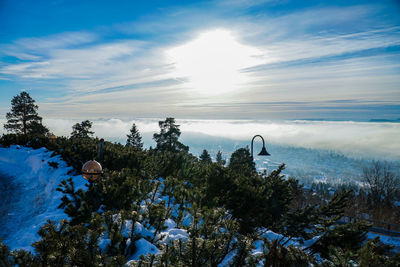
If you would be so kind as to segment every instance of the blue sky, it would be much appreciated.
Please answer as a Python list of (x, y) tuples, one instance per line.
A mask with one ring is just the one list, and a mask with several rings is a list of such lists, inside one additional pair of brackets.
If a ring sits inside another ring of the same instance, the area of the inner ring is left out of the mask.
[(285, 1), (265, 0), (175, 1), (91, 1), (57, 0), (21, 1), (3, 0), (0, 5), (0, 117), (4, 117), (10, 106), (10, 99), (22, 90), (27, 90), (40, 106), (40, 114), (47, 118), (70, 118), (75, 119), (118, 118), (125, 119), (172, 116), (179, 118), (218, 119), (328, 119), (367, 120), (377, 118), (400, 119), (400, 4), (396, 1)]

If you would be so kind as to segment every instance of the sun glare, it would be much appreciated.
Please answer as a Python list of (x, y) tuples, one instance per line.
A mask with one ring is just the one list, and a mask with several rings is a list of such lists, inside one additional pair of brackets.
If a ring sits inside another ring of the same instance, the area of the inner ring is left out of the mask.
[(171, 60), (175, 67), (174, 74), (176, 78), (184, 78), (188, 79), (187, 86), (194, 92), (204, 96), (211, 96), (220, 95), (233, 92), (239, 90), (247, 81), (247, 75), (241, 72), (241, 69), (259, 64), (262, 62), (257, 56), (261, 54), (259, 50), (253, 47), (241, 44), (236, 40), (228, 30), (213, 30), (199, 35), (198, 38), (183, 45), (175, 47), (167, 51), (167, 57)]

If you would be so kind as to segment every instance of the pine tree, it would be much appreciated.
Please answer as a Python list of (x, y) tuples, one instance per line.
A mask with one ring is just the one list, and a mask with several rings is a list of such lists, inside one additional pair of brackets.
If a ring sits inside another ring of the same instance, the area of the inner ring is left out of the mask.
[(3, 245), (1, 238), (0, 240), (0, 266), (13, 266), (14, 264), (14, 259), (12, 256), (10, 249), (4, 243)]
[(248, 147), (244, 148), (240, 148), (236, 150), (236, 151), (232, 153), (229, 163), (229, 168), (245, 175), (250, 175), (255, 173), (256, 171), (255, 164), (250, 154)]
[(381, 242), (379, 237), (375, 238), (367, 241), (365, 245), (358, 251), (358, 257), (357, 261), (359, 264), (359, 266), (381, 266), (383, 267), (400, 266), (400, 253), (394, 254), (392, 250), (394, 247), (391, 245), (387, 245)]
[(90, 130), (92, 126), (92, 122), (88, 120), (85, 120), (80, 123), (76, 123), (72, 128), (73, 130), (71, 133), (71, 138), (89, 138), (91, 134), (92, 135), (95, 133), (91, 131)]
[(181, 132), (178, 125), (175, 124), (175, 118), (166, 118), (166, 121), (159, 121), (160, 133), (153, 135), (153, 139), (156, 141), (157, 145), (156, 149), (162, 151), (170, 151), (174, 152), (181, 151), (188, 152), (189, 148), (177, 140), (181, 136)]
[(126, 146), (130, 146), (138, 148), (142, 148), (143, 147), (142, 138), (134, 122), (132, 125), (132, 127), (130, 130), (130, 134), (127, 135), (128, 139), (127, 138)]
[(48, 136), (50, 132), (49, 133), (49, 129), (40, 122), (34, 121), (29, 125), (28, 131), (29, 130), (30, 135), (39, 135)]
[(45, 134), (49, 132), (49, 131), (46, 127), (42, 125), (42, 118), (37, 114), (38, 107), (35, 102), (27, 92), (23, 91), (18, 95), (14, 97), (11, 102), (12, 107), (10, 112), (6, 114), (7, 122), (3, 127), (9, 131), (14, 132), (19, 134), (23, 134), (27, 137), (27, 134)]
[(216, 161), (219, 165), (220, 164), (224, 166), (226, 164), (226, 160), (222, 158), (222, 152), (220, 151), (218, 151), (216, 155)]
[(203, 163), (208, 164), (212, 163), (211, 157), (207, 150), (205, 148), (200, 156), (200, 161)]

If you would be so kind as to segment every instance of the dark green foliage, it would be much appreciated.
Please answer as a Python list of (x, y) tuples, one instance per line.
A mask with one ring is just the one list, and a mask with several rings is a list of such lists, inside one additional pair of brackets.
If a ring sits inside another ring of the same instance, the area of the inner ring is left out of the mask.
[(237, 225), (224, 210), (220, 209), (211, 210), (209, 209), (201, 210), (195, 207), (192, 207), (193, 220), (189, 228), (189, 239), (185, 242), (179, 240), (165, 246), (163, 254), (154, 259), (155, 266), (216, 266), (222, 262), (226, 256), (237, 248), (235, 239), (237, 238)]
[(253, 239), (247, 236), (239, 236), (237, 244), (236, 254), (231, 263), (231, 265), (236, 266), (256, 266), (256, 262), (254, 262), (255, 259), (251, 256), (252, 244)]
[(71, 138), (89, 138), (92, 134), (93, 136), (94, 132), (90, 131), (92, 126), (92, 122), (88, 120), (85, 120), (80, 123), (76, 123), (72, 128), (73, 130), (71, 133)]
[(142, 138), (135, 124), (133, 123), (131, 128), (130, 130), (130, 134), (127, 135), (127, 137), (126, 146), (130, 146), (134, 147), (142, 149), (141, 148), (143, 147), (143, 143), (141, 142)]
[(6, 147), (8, 147), (11, 145), (16, 145), (14, 144), (29, 146), (35, 149), (45, 146), (49, 145), (49, 141), (47, 137), (42, 135), (31, 135), (25, 136), (22, 134), (4, 134), (0, 139), (0, 144)]
[(10, 250), (6, 245), (2, 243), (1, 238), (0, 240), (0, 266), (12, 266), (14, 262), (13, 256), (11, 254)]
[[(99, 266), (103, 265), (112, 266), (122, 266), (126, 261), (124, 255), (119, 253), (108, 253), (108, 251), (104, 253), (98, 248), (98, 240), (101, 233), (98, 229), (94, 230), (82, 224), (73, 226), (69, 225), (67, 221), (62, 220), (57, 227), (54, 222), (50, 221), (41, 228), (38, 233), (41, 237), (41, 240), (33, 244), (37, 255), (36, 256), (43, 266)], [(106, 232), (110, 235), (109, 231)]]
[(227, 169), (217, 165), (210, 170), (208, 178), (208, 186), (207, 193), (209, 194), (208, 199), (216, 199), (217, 203), (224, 206), (229, 210), (233, 217), (237, 219), (240, 225), (240, 231), (243, 233), (252, 233), (258, 227), (277, 227), (276, 224), (280, 222), (281, 217), (288, 211), (291, 198), (291, 189), (287, 180), (283, 179), (281, 172), (285, 166), (283, 165), (277, 170), (272, 172), (269, 176), (263, 177), (254, 172), (249, 176), (245, 176), (239, 171), (241, 166), (245, 167), (248, 166), (248, 162), (243, 162), (240, 166), (238, 161), (234, 165), (236, 169)]
[(256, 171), (255, 164), (250, 154), (250, 152), (248, 148), (240, 148), (233, 152), (232, 154), (229, 163), (229, 168), (230, 168), (236, 172), (240, 173), (245, 176), (253, 175)]
[[(329, 231), (330, 227), (337, 224), (337, 221), (343, 216), (345, 208), (346, 208), (350, 200), (351, 191), (343, 191), (343, 192), (335, 194), (329, 202), (321, 206), (307, 206), (295, 209), (291, 209), (282, 219), (282, 227), (275, 230), (289, 237), (301, 237), (308, 240), (318, 233)], [(291, 184), (292, 192), (297, 193), (298, 187), (290, 178), (288, 182), (292, 181)]]
[[(71, 224), (78, 224), (82, 222), (87, 222), (91, 218), (91, 214), (94, 209), (93, 204), (86, 201), (86, 196), (85, 192), (81, 189), (75, 191), (75, 187), (72, 178), (69, 178), (67, 181), (63, 180), (60, 185), (60, 188), (57, 188), (57, 191), (64, 193), (64, 195), (61, 200), (62, 202), (58, 208), (62, 208), (66, 214), (72, 218)], [(90, 202), (94, 201), (98, 202), (97, 199), (89, 199)], [(98, 208), (100, 205), (100, 203), (95, 203)]]
[(226, 164), (226, 160), (222, 158), (222, 152), (220, 151), (218, 151), (216, 155), (216, 163), (220, 164), (224, 166)]
[(122, 228), (122, 221), (121, 217), (116, 214), (111, 213), (113, 212), (107, 212), (103, 214), (103, 217), (106, 225), (107, 235), (108, 239), (110, 240), (109, 244), (107, 244), (105, 251), (107, 255), (114, 256), (122, 256), (124, 251), (126, 250), (126, 240), (123, 236), (121, 232)]
[(28, 132), (30, 135), (47, 136), (49, 133), (49, 129), (45, 126), (42, 124), (41, 120), (39, 121), (33, 121), (29, 124), (28, 128)]
[[(143, 237), (161, 250), (161, 255), (149, 255), (134, 264), (138, 266), (217, 266), (222, 263), (232, 266), (305, 266), (347, 266), (357, 262), (362, 266), (373, 266), (390, 263), (396, 267), (398, 257), (389, 253), (390, 248), (383, 246), (376, 241), (362, 246), (369, 225), (361, 223), (338, 224), (352, 193), (344, 191), (319, 205), (294, 205), (294, 201), (305, 197), (302, 187), (296, 180), (282, 176), (284, 165), (267, 175), (257, 174), (248, 149), (239, 149), (232, 155), (229, 167), (224, 167), (221, 156), (216, 164), (208, 160), (209, 156), (200, 161), (186, 150), (172, 149), (143, 150), (139, 148), (105, 142), (102, 163), (104, 174), (87, 189), (76, 189), (72, 179), (61, 182), (59, 189), (64, 195), (60, 206), (69, 217), (69, 221), (61, 221), (59, 225), (49, 221), (39, 232), (41, 239), (34, 244), (36, 255), (21, 251), (10, 251), (0, 243), (0, 263), (23, 266), (122, 266), (137, 250), (135, 242)], [(96, 157), (99, 140), (90, 138), (58, 138), (53, 143), (44, 138), (28, 138), (29, 144), (36, 147), (44, 146), (58, 154), (78, 172), (85, 161)], [(185, 228), (189, 235), (187, 239), (164, 243), (157, 242), (168, 218), (173, 218), (179, 228)], [(133, 228), (127, 228), (127, 221), (133, 226), (136, 222), (154, 231), (154, 235), (139, 236)], [(295, 239), (299, 240), (318, 239), (309, 249), (290, 246), (288, 242)], [(23, 143), (22, 137), (17, 135), (2, 135), (1, 144)], [(281, 239), (269, 240), (261, 237), (266, 229), (283, 235)], [(263, 249), (257, 256), (252, 253), (256, 240)], [(322, 261), (317, 261), (316, 253)], [(103, 244), (100, 250), (99, 241)], [(227, 255), (231, 258), (228, 264)]]
[(395, 256), (389, 257), (393, 248), (393, 246), (386, 245), (382, 243), (378, 237), (372, 240), (368, 240), (366, 244), (359, 250), (358, 254), (358, 258), (357, 260), (360, 266), (371, 267), (376, 266), (389, 267), (394, 266), (392, 267), (400, 266), (400, 253), (396, 254)]
[(49, 131), (46, 127), (42, 125), (42, 118), (38, 115), (37, 111), (38, 107), (35, 103), (35, 100), (30, 97), (29, 93), (23, 91), (18, 95), (14, 97), (11, 102), (12, 107), (10, 112), (6, 114), (7, 122), (3, 127), (9, 131), (14, 132), (18, 134), (22, 134), (26, 137), (28, 135), (46, 135)]
[(38, 232), (42, 239), (34, 244), (33, 245), (38, 255), (39, 260), (43, 263), (44, 266), (63, 266), (68, 264), (72, 265), (81, 264), (90, 260), (88, 256), (86, 260), (85, 239), (88, 229), (82, 226), (69, 227), (67, 221), (60, 221), (59, 227), (55, 226), (55, 222), (49, 221)]
[(156, 177), (162, 177), (166, 178), (172, 176), (180, 179), (191, 180), (191, 177), (195, 176), (197, 171), (199, 167), (197, 163), (197, 158), (185, 152), (157, 151), (149, 151), (149, 153), (146, 162), (146, 168), (151, 176)]
[(54, 148), (55, 152), (61, 155), (66, 162), (70, 165), (78, 172), (80, 172), (83, 165), (86, 161), (91, 160), (95, 158), (97, 154), (98, 140), (88, 139), (90, 138), (73, 138), (69, 139), (65, 138), (58, 137), (55, 144), (51, 144)]
[(22, 145), (26, 144), (26, 139), (24, 135), (22, 134), (3, 134), (0, 139), (0, 144), (5, 147), (9, 147), (11, 145)]
[(190, 149), (180, 142), (178, 140), (181, 134), (181, 132), (178, 125), (175, 124), (175, 118), (166, 118), (166, 121), (159, 121), (160, 133), (158, 134), (155, 133), (152, 138), (156, 141), (157, 145), (156, 149), (160, 151), (173, 151), (171, 152), (180, 151), (186, 152)]
[(14, 263), (16, 266), (23, 267), (37, 267), (41, 266), (38, 258), (30, 252), (28, 252), (24, 250), (15, 250), (17, 251), (13, 251), (12, 254), (14, 258)]
[(48, 164), (50, 166), (56, 169), (57, 169), (59, 164), (56, 162), (49, 161)]
[[(72, 138), (68, 139), (59, 136), (55, 142), (46, 141), (43, 145), (61, 155), (66, 162), (70, 165), (78, 172), (80, 172), (83, 165), (86, 161), (93, 159), (100, 161), (97, 156), (99, 141), (98, 139), (88, 138)], [(131, 147), (127, 147), (120, 144), (113, 144), (109, 142), (104, 142), (103, 149), (103, 157), (101, 161), (101, 164), (103, 168), (111, 170), (120, 170), (124, 168), (142, 169), (146, 161), (146, 153), (142, 150)]]
[(114, 212), (122, 210), (138, 210), (134, 203), (140, 203), (146, 196), (145, 192), (151, 192), (153, 185), (148, 179), (145, 179), (132, 170), (126, 169), (119, 172), (106, 172), (103, 177), (97, 180), (92, 187), (85, 192), (81, 189), (76, 191), (71, 177), (68, 181), (63, 181), (57, 190), (63, 192), (62, 202), (59, 207), (64, 209), (66, 214), (70, 215), (72, 224), (78, 224), (89, 221), (93, 214), (97, 212), (101, 206), (102, 211), (110, 211)]
[(370, 227), (371, 226), (367, 224), (362, 222), (353, 222), (342, 225), (336, 225), (333, 227), (325, 228), (322, 237), (311, 247), (312, 251), (318, 253), (325, 258), (329, 258), (329, 251), (330, 247), (338, 248), (345, 252), (348, 251), (356, 251), (361, 248), (363, 242), (365, 241), (367, 233)]
[(205, 164), (209, 164), (212, 163), (212, 160), (210, 155), (206, 149), (204, 149), (202, 153), (199, 158), (200, 158), (200, 161)]
[(277, 239), (270, 241), (264, 238), (263, 251), (262, 258), (265, 266), (278, 267), (278, 266), (297, 267), (305, 267), (310, 266), (310, 262), (314, 262), (313, 261), (312, 257), (302, 250), (291, 245), (287, 246), (283, 246)]
[(330, 259), (326, 259), (322, 262), (321, 266), (326, 267), (337, 267), (335, 266), (351, 267), (356, 266), (354, 261), (352, 260), (355, 258), (355, 254), (351, 251), (345, 251), (339, 248), (334, 247), (330, 247), (329, 258)]

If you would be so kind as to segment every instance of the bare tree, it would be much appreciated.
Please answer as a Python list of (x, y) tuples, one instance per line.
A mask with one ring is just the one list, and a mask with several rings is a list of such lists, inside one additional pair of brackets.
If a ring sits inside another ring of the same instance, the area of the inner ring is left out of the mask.
[(362, 178), (364, 182), (365, 182), (370, 194), (371, 204), (374, 205), (385, 204), (389, 206), (393, 206), (396, 194), (400, 191), (400, 179), (398, 173), (395, 172), (391, 163), (384, 161), (385, 162), (377, 161), (373, 161), (370, 166), (363, 167), (363, 173)]

